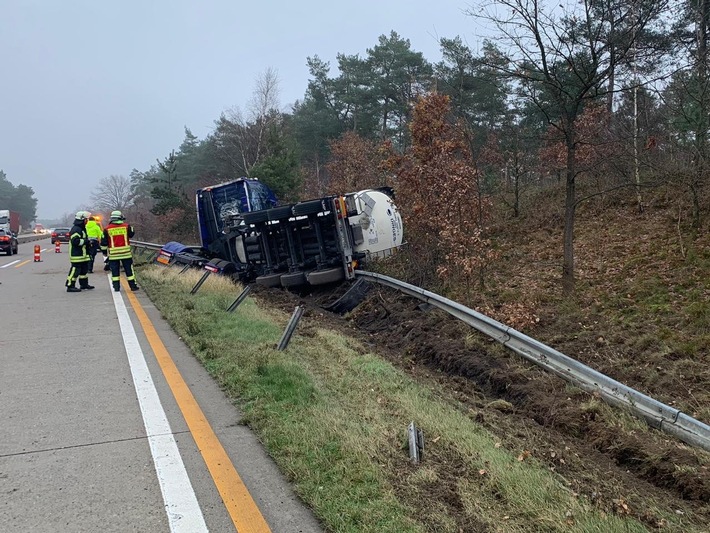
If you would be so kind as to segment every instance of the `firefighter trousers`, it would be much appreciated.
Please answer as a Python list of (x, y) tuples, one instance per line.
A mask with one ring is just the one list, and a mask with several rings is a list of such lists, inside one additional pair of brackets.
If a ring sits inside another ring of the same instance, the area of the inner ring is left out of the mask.
[(113, 289), (116, 291), (120, 291), (120, 269), (122, 265), (126, 276), (126, 278), (131, 288), (137, 287), (133, 270), (133, 262), (132, 258), (127, 258), (123, 259), (109, 259), (108, 263), (111, 273)]

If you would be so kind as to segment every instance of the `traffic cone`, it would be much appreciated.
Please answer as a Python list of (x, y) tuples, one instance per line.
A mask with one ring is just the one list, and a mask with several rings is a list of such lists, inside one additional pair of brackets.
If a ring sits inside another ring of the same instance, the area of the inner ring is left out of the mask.
[(61, 242), (58, 240), (56, 240), (55, 243), (55, 253), (61, 253)]
[(40, 245), (35, 245), (34, 248), (34, 262), (39, 262), (41, 261), (40, 256)]

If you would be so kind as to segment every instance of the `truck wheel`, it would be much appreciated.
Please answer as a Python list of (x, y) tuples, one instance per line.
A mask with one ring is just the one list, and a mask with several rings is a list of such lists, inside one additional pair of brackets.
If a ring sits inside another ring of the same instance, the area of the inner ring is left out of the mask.
[(297, 272), (295, 273), (283, 274), (280, 278), (281, 285), (286, 288), (290, 287), (294, 287), (306, 284), (307, 282), (305, 274), (302, 272)]
[(339, 267), (318, 271), (310, 272), (307, 276), (308, 282), (312, 285), (323, 285), (340, 281), (345, 278), (343, 268)]
[(277, 287), (281, 286), (281, 278), (280, 280), (282, 274), (268, 274), (266, 275), (258, 276), (255, 281), (259, 284), (268, 287)]

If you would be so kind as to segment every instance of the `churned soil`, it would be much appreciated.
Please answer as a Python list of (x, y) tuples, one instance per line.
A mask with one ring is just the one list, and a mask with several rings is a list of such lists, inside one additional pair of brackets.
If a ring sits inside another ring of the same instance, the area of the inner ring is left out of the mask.
[[(604, 512), (635, 516), (651, 529), (663, 529), (666, 523), (658, 511), (687, 515), (695, 523), (710, 523), (710, 475), (707, 464), (707, 455), (657, 430), (623, 422), (614, 409), (599, 407), (604, 404), (592, 395), (567, 385), (563, 380), (540, 369), (441, 311), (391, 289), (373, 285), (361, 304), (343, 317), (322, 309), (348, 287), (342, 286), (331, 291), (297, 294), (285, 290), (256, 288), (253, 294), (267, 305), (292, 313), (296, 304), (305, 306), (304, 320), (314, 325), (335, 329), (360, 340), (364, 345), (388, 359), (415, 379), (434, 385), (445, 399), (458, 401), (476, 421), (483, 425), (509, 449), (534, 456), (562, 477), (572, 491), (583, 496)], [(455, 461), (443, 461), (439, 466), (439, 477), (455, 479), (461, 472)], [(426, 497), (432, 501), (447, 499), (438, 485)], [(574, 354), (574, 345), (567, 344), (564, 353)]]

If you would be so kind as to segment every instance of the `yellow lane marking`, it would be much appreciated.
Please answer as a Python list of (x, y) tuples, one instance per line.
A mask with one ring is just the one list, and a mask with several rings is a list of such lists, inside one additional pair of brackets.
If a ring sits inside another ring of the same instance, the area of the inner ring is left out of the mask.
[(150, 320), (136, 297), (123, 282), (122, 286), (133, 308), (180, 409), (236, 528), (239, 533), (270, 533), (270, 529), (257, 506), (192, 394)]
[(16, 265), (15, 264), (15, 268), (18, 268), (30, 262), (30, 260), (28, 259)]

